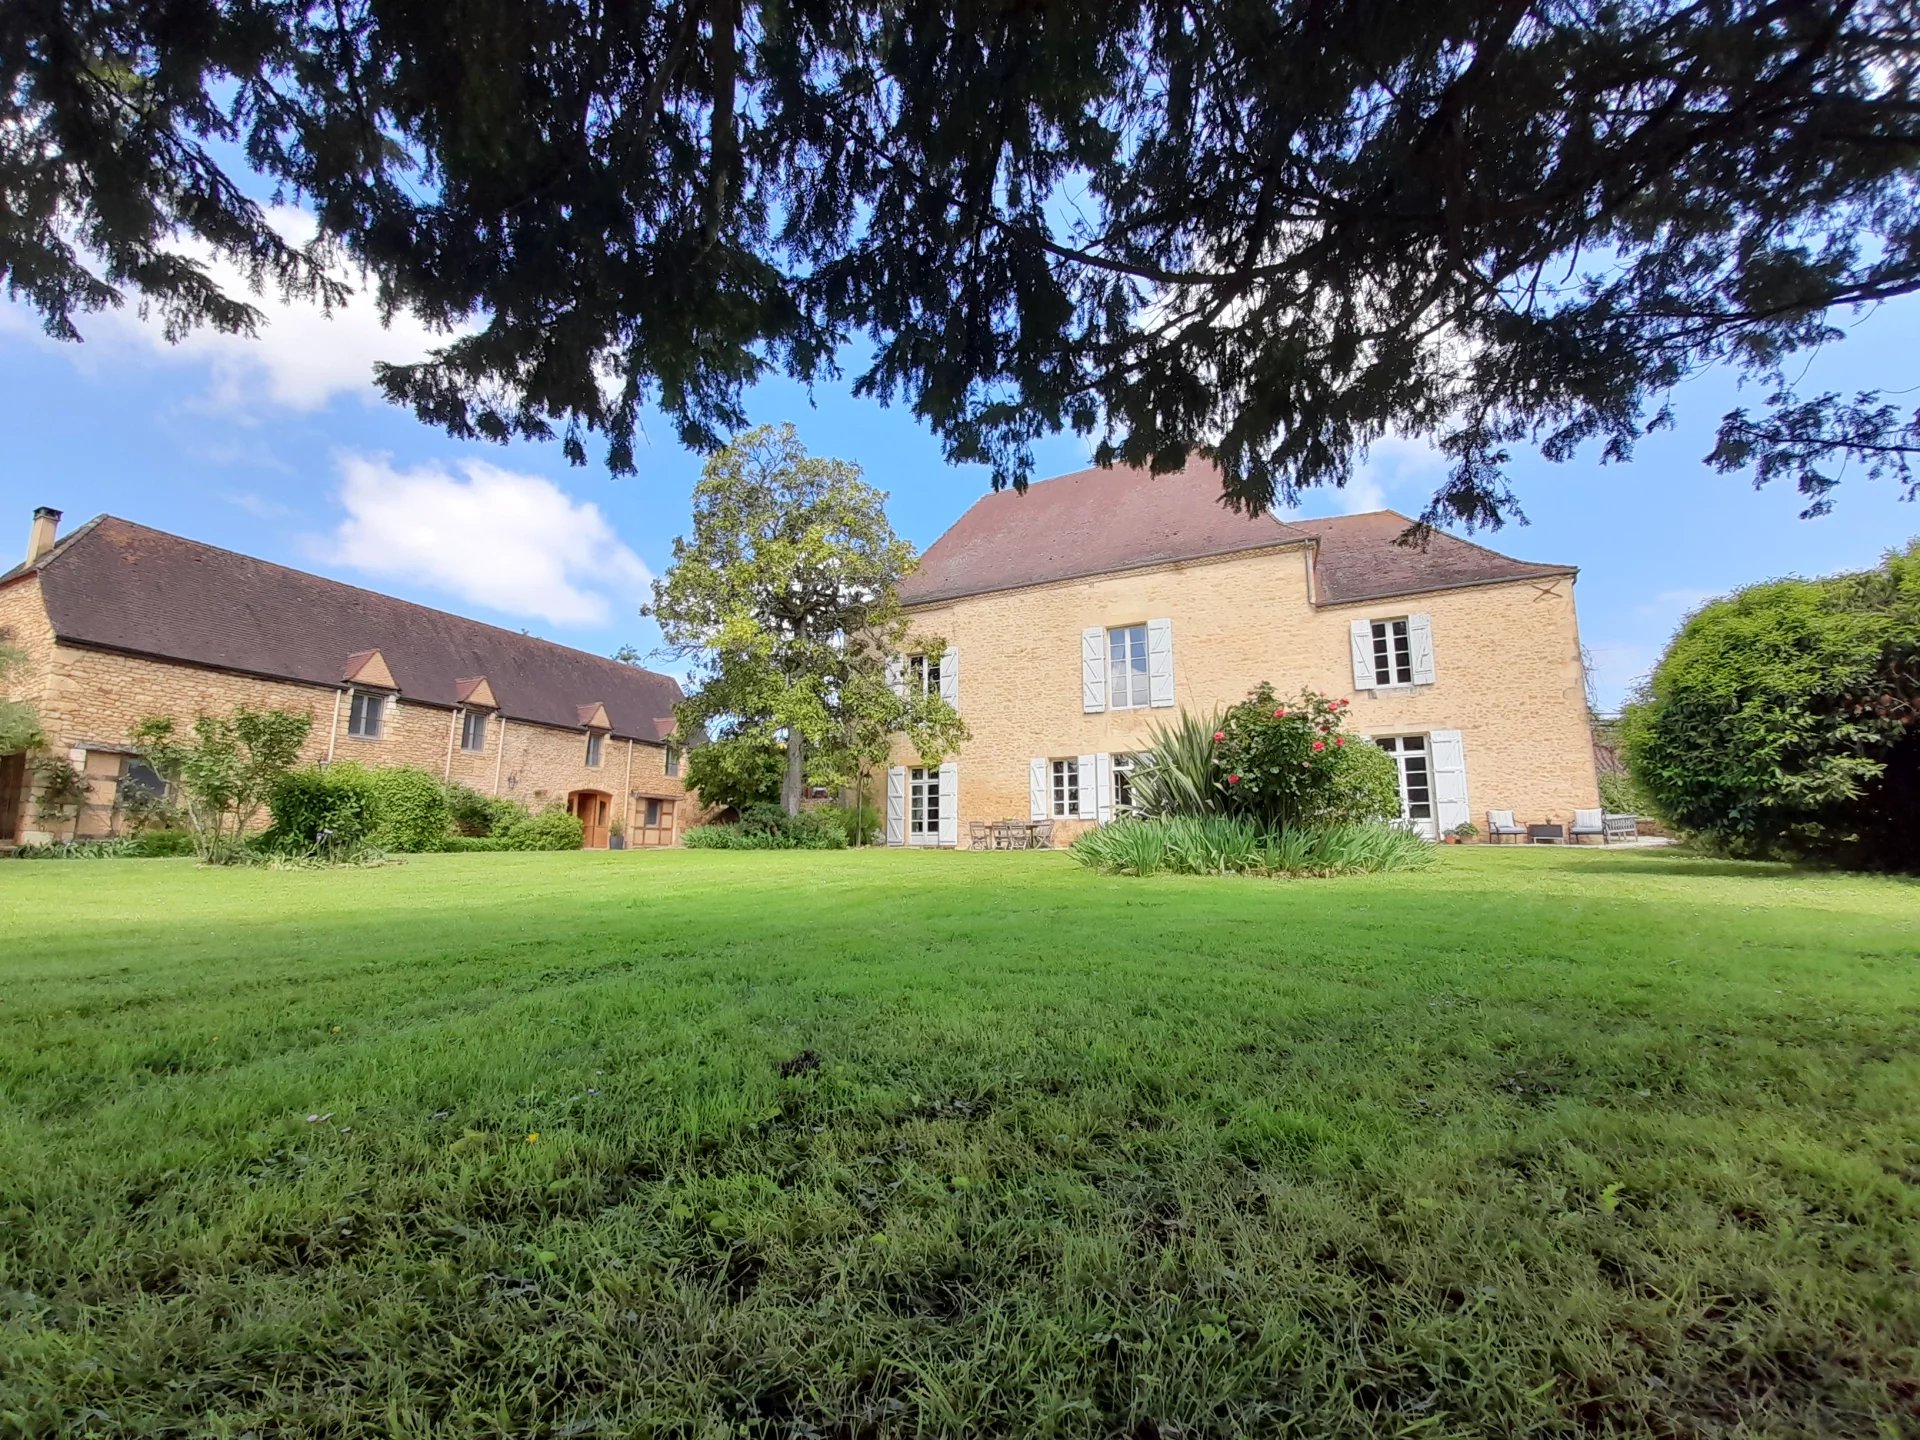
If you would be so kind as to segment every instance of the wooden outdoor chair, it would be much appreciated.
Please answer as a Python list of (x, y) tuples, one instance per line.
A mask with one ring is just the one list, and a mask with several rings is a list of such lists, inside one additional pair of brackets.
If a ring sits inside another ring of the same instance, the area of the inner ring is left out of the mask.
[(1052, 849), (1053, 820), (1045, 820), (1032, 825), (1029, 832), (1029, 843), (1031, 849)]
[(1487, 837), (1490, 844), (1504, 843), (1509, 840), (1513, 843), (1523, 843), (1527, 835), (1526, 826), (1516, 824), (1513, 810), (1488, 810), (1487, 814)]
[(1616, 841), (1629, 842), (1638, 840), (1637, 816), (1624, 814), (1605, 814), (1603, 818), (1603, 845)]
[(989, 822), (973, 821), (969, 825), (969, 848), (973, 850), (985, 850), (993, 847), (993, 827)]

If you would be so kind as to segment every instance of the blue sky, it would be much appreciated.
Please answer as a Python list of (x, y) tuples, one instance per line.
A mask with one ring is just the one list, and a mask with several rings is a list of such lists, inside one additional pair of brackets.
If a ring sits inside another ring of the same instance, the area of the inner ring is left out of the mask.
[[(686, 523), (700, 459), (675, 445), (670, 427), (656, 421), (634, 478), (567, 466), (555, 446), (458, 444), (377, 398), (368, 382), (372, 361), (421, 355), (429, 339), (405, 322), (384, 331), (364, 302), (333, 316), (263, 301), (270, 323), (256, 340), (200, 334), (175, 347), (127, 311), (83, 321), (84, 346), (46, 340), (31, 314), (0, 299), (0, 395), (5, 395), (7, 457), (0, 469), (0, 546), (23, 548), (32, 506), (54, 505), (72, 526), (102, 511), (604, 653), (628, 642), (651, 651), (659, 635), (636, 611)], [(1707, 373), (1675, 395), (1676, 427), (1644, 441), (1631, 465), (1601, 466), (1596, 450), (1558, 466), (1521, 452), (1511, 469), (1530, 523), (1478, 539), (1523, 558), (1580, 565), (1579, 612), (1603, 704), (1612, 707), (1654, 662), (1680, 618), (1704, 599), (1762, 578), (1864, 567), (1920, 531), (1920, 507), (1898, 501), (1895, 486), (1862, 480), (1841, 486), (1833, 516), (1804, 522), (1791, 489), (1760, 491), (1702, 466), (1718, 416), (1739, 401), (1730, 376)], [(987, 487), (984, 470), (947, 466), (933, 437), (905, 410), (853, 398), (845, 381), (807, 391), (782, 380), (761, 385), (749, 400), (753, 421), (794, 420), (811, 450), (857, 462), (888, 493), (895, 528), (923, 549)], [(1920, 301), (1906, 301), (1851, 321), (1851, 338), (1816, 357), (1802, 387), (1906, 389), (1920, 332)], [(1312, 496), (1302, 516), (1385, 507), (1418, 512), (1440, 467), (1418, 446), (1380, 446), (1350, 490)], [(1039, 447), (1037, 475), (1058, 474), (1085, 464), (1086, 445), (1064, 436)]]

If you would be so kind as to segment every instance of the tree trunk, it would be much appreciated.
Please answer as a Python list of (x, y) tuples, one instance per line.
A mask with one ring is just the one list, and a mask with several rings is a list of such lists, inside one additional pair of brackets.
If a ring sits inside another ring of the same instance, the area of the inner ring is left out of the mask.
[(787, 768), (782, 787), (782, 806), (789, 815), (798, 815), (804, 789), (805, 763), (805, 743), (803, 737), (794, 729), (790, 728), (787, 737)]

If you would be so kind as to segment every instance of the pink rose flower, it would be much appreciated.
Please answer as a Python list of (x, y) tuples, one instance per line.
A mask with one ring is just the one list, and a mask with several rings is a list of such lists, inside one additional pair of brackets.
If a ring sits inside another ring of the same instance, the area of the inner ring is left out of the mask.
[(1224, 741), (1225, 737), (1224, 731), (1215, 731), (1212, 739), (1217, 743)]
[(1325, 749), (1325, 741), (1315, 740), (1312, 747), (1315, 752), (1319, 752)]
[(1228, 780), (1230, 784), (1238, 784), (1241, 778), (1239, 774), (1229, 774)]

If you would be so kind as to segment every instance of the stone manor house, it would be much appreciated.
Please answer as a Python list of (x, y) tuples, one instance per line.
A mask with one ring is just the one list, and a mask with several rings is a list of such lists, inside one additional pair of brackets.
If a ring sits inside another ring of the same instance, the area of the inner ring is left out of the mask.
[(1423, 550), (1394, 543), (1412, 522), (1390, 511), (1299, 522), (1235, 514), (1220, 506), (1220, 476), (1201, 464), (1159, 478), (1134, 468), (1092, 469), (981, 498), (929, 550), (901, 593), (917, 628), (949, 642), (937, 665), (924, 656), (905, 657), (898, 683), (938, 686), (967, 723), (972, 738), (942, 765), (926, 766), (902, 744), (886, 777), (886, 840), (893, 845), (963, 846), (975, 822), (1050, 821), (1055, 846), (1126, 809), (1130, 770), (1154, 720), (1234, 704), (1265, 679), (1286, 696), (1308, 688), (1351, 699), (1351, 723), (1395, 758), (1403, 821), (1431, 839), (1469, 820), (1484, 829), (1487, 809), (1513, 810), (1521, 822), (1569, 822), (1574, 809), (1599, 806), (1574, 595), (1575, 567), (1522, 561), (1439, 532)]
[(681, 689), (671, 677), (103, 515), (59, 537), (59, 512), (44, 508), (34, 513), (26, 561), (0, 576), (0, 645), (26, 654), (25, 665), (7, 680), (8, 694), (37, 708), (52, 755), (67, 757), (87, 781), (79, 812), (47, 813), (29, 756), (0, 756), (0, 846), (118, 833), (129, 792), (158, 783), (128, 745), (128, 731), (145, 716), (227, 713), (240, 704), (300, 711), (313, 719), (304, 759), (409, 765), (540, 809), (563, 805), (582, 819), (587, 847), (605, 848), (617, 821), (631, 846), (672, 845), (689, 814), (677, 750), (669, 743)]

